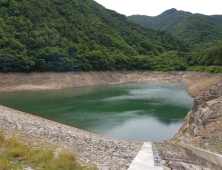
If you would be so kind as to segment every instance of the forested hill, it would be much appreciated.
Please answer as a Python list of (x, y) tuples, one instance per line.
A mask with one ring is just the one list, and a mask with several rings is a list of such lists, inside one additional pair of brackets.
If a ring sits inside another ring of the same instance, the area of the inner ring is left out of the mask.
[(155, 17), (143, 15), (133, 15), (128, 17), (129, 19), (134, 21), (144, 26), (152, 28), (158, 30), (172, 31), (172, 28), (179, 23), (184, 19), (189, 17), (192, 16), (192, 13), (182, 11), (178, 11), (174, 8), (167, 10), (161, 14)]
[(165, 32), (143, 27), (129, 20), (125, 16), (106, 9), (92, 0), (0, 0), (0, 71), (6, 72), (17, 71), (61, 71), (84, 70), (104, 70), (127, 69), (176, 70), (186, 69), (186, 59), (182, 58), (187, 50), (187, 45), (170, 34)]
[(135, 15), (128, 17), (129, 19), (141, 24), (141, 25), (152, 28), (158, 30), (162, 30), (171, 32), (174, 35), (188, 42), (193, 45), (193, 50), (197, 50), (196, 51), (210, 47), (211, 47), (216, 44), (220, 41), (222, 41), (222, 15), (214, 15), (210, 16), (198, 14), (193, 14), (188, 12), (180, 11), (177, 10), (173, 8), (173, 9), (168, 10), (159, 15), (155, 17)]

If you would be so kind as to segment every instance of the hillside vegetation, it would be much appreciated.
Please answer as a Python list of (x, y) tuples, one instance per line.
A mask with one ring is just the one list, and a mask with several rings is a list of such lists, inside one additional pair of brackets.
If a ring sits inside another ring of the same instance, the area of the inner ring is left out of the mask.
[(215, 46), (211, 48), (207, 49), (207, 51), (205, 52), (199, 57), (198, 62), (203, 65), (222, 65), (222, 42), (221, 42)]
[(158, 30), (172, 31), (172, 28), (186, 18), (187, 18), (192, 15), (191, 13), (182, 11), (177, 11), (177, 10), (173, 8), (171, 9), (166, 11), (159, 15), (155, 17), (148, 16), (144, 15), (133, 15), (128, 17), (128, 19), (132, 20), (146, 27), (152, 28)]
[(59, 71), (88, 70), (114, 70), (127, 69), (131, 70), (136, 69), (165, 70), (183, 70), (187, 68), (187, 60), (184, 56), (188, 50), (188, 45), (170, 34), (166, 32), (143, 27), (129, 20), (125, 16), (106, 9), (92, 0), (0, 0), (0, 71), (5, 72), (13, 72), (18, 71), (22, 72), (39, 71)]
[[(222, 15), (215, 15), (209, 16), (198, 14), (194, 14), (187, 12), (182, 11), (178, 11), (175, 9), (170, 9), (155, 17), (135, 15), (128, 17), (129, 19), (141, 24), (141, 25), (152, 28), (158, 30), (162, 30), (170, 32), (175, 36), (182, 39), (187, 42), (190, 46), (191, 52), (189, 56), (189, 65), (222, 65), (218, 60), (218, 55), (211, 58), (208, 56), (203, 57), (203, 53), (206, 54), (206, 49), (211, 48), (214, 50), (214, 46), (219, 43), (222, 39)], [(211, 57), (214, 54), (212, 53)], [(211, 49), (208, 50), (211, 51)]]
[(216, 44), (220, 41), (222, 40), (222, 15), (214, 15), (210, 16), (199, 14), (193, 14), (189, 12), (181, 11), (177, 11), (175, 8), (168, 10), (159, 15), (155, 17), (137, 15), (129, 16), (128, 18), (144, 26), (152, 28), (158, 30), (162, 30), (170, 32), (174, 35), (185, 40), (191, 44), (195, 45), (195, 47), (209, 47)]
[(202, 71), (214, 73), (222, 73), (222, 42), (221, 42), (216, 45), (208, 49), (201, 54), (198, 58), (194, 58), (192, 62), (193, 67), (189, 67), (189, 70), (196, 71)]

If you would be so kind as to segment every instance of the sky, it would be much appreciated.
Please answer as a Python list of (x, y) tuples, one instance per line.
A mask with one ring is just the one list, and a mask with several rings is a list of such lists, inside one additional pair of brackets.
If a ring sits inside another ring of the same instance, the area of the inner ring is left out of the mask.
[(145, 15), (152, 16), (156, 16), (167, 10), (173, 8), (177, 8), (175, 9), (180, 10), (187, 11), (193, 13), (199, 13), (207, 15), (211, 15), (218, 14), (222, 15), (222, 0), (93, 0), (95, 1), (107, 8), (110, 9), (114, 10), (119, 13), (123, 14), (127, 16), (135, 14)]

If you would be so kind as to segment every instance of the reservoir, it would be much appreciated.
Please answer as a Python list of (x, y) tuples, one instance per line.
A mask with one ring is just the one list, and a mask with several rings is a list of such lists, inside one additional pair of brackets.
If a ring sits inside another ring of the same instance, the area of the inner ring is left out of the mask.
[(157, 142), (163, 142), (164, 140), (172, 138), (182, 125), (185, 117), (190, 110), (193, 104), (193, 98), (189, 96), (184, 86), (178, 83), (172, 84), (140, 83), (129, 83), (131, 84), (110, 85), (86, 87), (44, 92), (20, 93), (0, 94), (0, 104), (9, 107), (35, 115), (39, 116), (62, 123), (89, 131), (101, 135), (117, 139), (131, 141), (140, 141), (142, 142), (150, 140)]

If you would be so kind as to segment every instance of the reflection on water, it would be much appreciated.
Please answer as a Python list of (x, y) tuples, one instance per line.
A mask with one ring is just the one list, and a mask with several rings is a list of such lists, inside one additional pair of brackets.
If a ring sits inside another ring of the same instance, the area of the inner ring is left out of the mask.
[(183, 119), (191, 108), (193, 100), (187, 93), (184, 87), (180, 84), (164, 84), (142, 83), (131, 83), (133, 84), (110, 85), (103, 86), (85, 87), (63, 90), (47, 92), (29, 93), (5, 94), (0, 94), (0, 104), (33, 114), (73, 126), (77, 127), (96, 133), (113, 138), (133, 141), (144, 141), (153, 140), (157, 142), (163, 142), (163, 140), (171, 138), (178, 132), (183, 123)]

